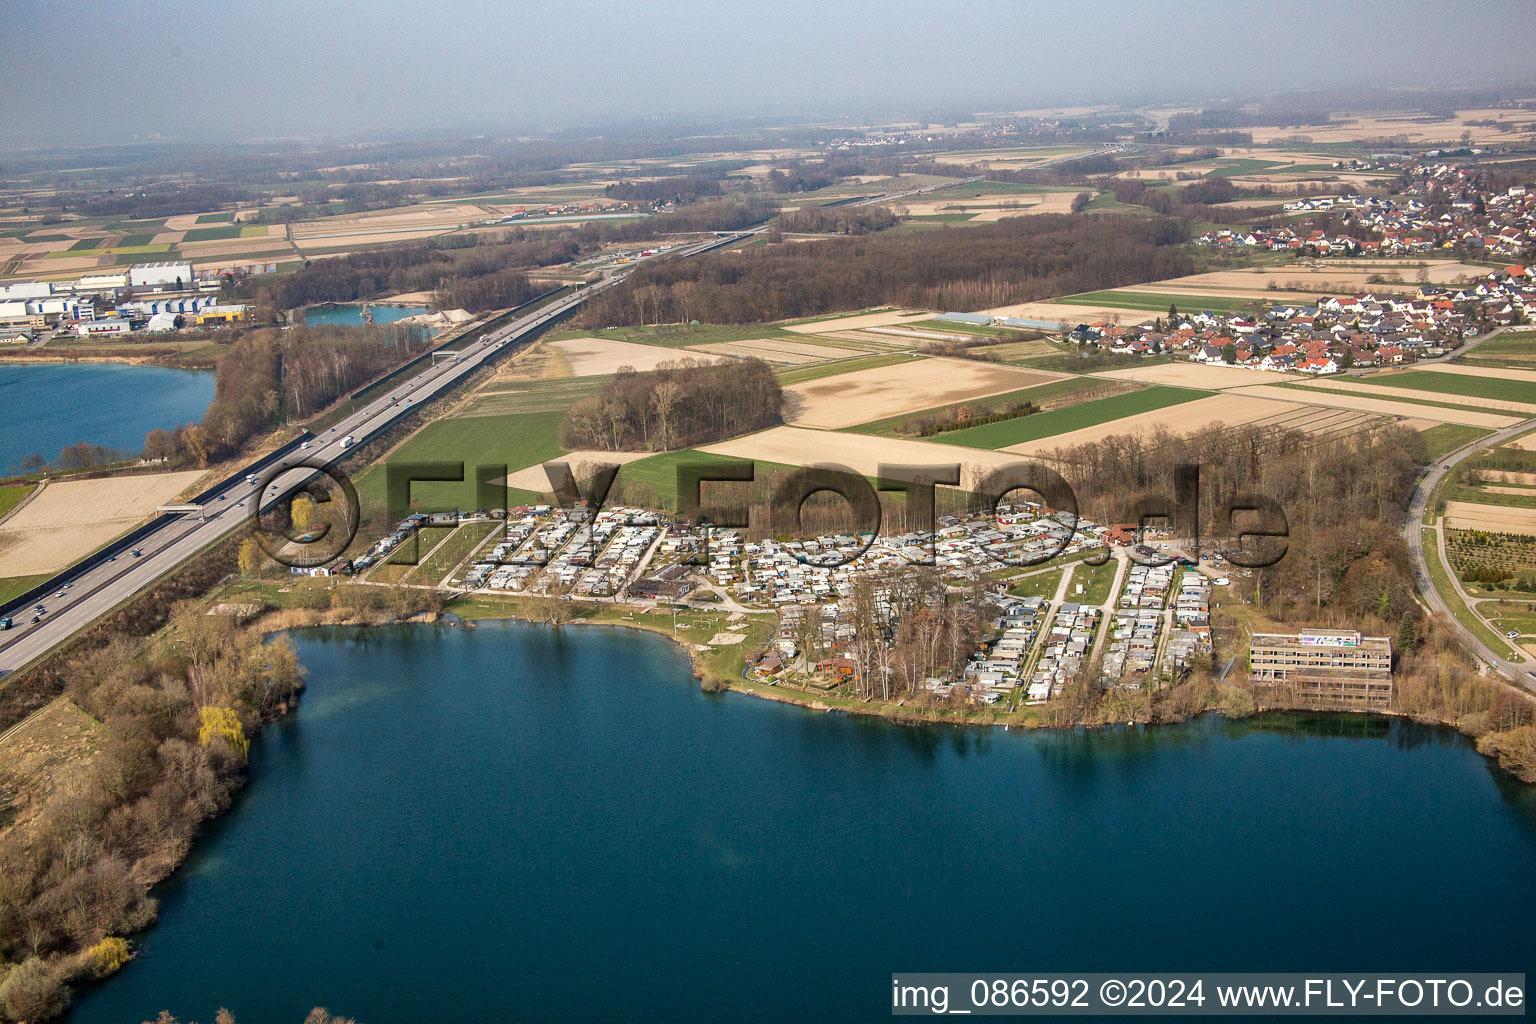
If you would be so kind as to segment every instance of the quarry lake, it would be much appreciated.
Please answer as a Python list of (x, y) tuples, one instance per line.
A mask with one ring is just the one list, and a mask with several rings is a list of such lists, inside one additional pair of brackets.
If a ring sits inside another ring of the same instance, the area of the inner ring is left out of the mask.
[[(348, 303), (312, 306), (304, 310), (304, 321), (311, 326), (331, 325), (344, 326), (362, 326), (364, 322), (361, 305)], [(395, 322), (410, 316), (426, 312), (426, 306), (376, 305), (371, 306), (373, 323), (381, 325)]]
[(71, 1021), (135, 1024), (163, 1011), (207, 1022), (224, 1005), (244, 1024), (298, 1021), (316, 1004), (371, 1024), (464, 1020), (864, 1020), (887, 1016), (891, 971), (1526, 971), (1535, 957), (1536, 795), (1502, 777), (1452, 731), (1359, 716), (1201, 718), (1183, 726), (1063, 732), (910, 727), (700, 690), (681, 651), (659, 635), (598, 627), (487, 623), (472, 630), (424, 625), (296, 633), (310, 686), (298, 711), (266, 730), (251, 748), (251, 784), (201, 838), (183, 869), (157, 891), (162, 917), (120, 976), (80, 994)]
[(7, 411), (6, 429), (0, 432), (0, 471), (11, 472), (27, 454), (35, 453), (52, 462), (63, 447), (82, 441), (139, 453), (149, 430), (168, 428), (200, 420), (214, 395), (214, 373), (114, 363), (52, 363), (33, 365), (0, 365), (0, 407)]

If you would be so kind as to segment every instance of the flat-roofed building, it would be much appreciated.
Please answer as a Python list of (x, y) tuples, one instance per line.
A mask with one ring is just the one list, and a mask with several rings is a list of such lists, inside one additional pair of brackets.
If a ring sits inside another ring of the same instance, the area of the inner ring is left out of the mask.
[(1390, 637), (1365, 637), (1354, 631), (1322, 629), (1304, 629), (1297, 634), (1254, 634), (1250, 640), (1249, 673), (1256, 682), (1291, 686), (1296, 696), (1305, 703), (1357, 708), (1386, 708), (1392, 704), (1392, 650)]

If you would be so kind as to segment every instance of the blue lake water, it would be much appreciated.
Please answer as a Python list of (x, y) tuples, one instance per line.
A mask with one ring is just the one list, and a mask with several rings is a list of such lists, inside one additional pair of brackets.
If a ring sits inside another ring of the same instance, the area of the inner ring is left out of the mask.
[(298, 639), (311, 684), (298, 713), (267, 729), (251, 749), (252, 784), (200, 840), (184, 869), (159, 890), (161, 919), (122, 974), (82, 996), (71, 1019), (86, 1024), (138, 1024), (163, 1010), (205, 1021), (224, 1005), (243, 1023), (296, 1022), (317, 1004), (369, 1023), (545, 1019), (606, 1021), (869, 1020), (887, 1017), (891, 971), (1165, 970), (1527, 971), (1536, 955), (1536, 795), (1500, 776), (1453, 732), (1357, 716), (1193, 722), (1184, 726), (1063, 733), (906, 727), (699, 690), (683, 655), (662, 638), (636, 631), (489, 623), (472, 630), (420, 626), (303, 632)]
[[(326, 325), (359, 326), (363, 324), (361, 306), (356, 304), (338, 304), (334, 305), (310, 307), (304, 311), (305, 322), (313, 326)], [(375, 305), (371, 307), (375, 324), (391, 323), (426, 311), (426, 307), (419, 307)]]
[(214, 396), (214, 373), (122, 364), (72, 363), (68, 364), (0, 365), (0, 407), (6, 411), (5, 428), (0, 434), (0, 472), (9, 472), (27, 455), (35, 452), (51, 462), (63, 447), (81, 441), (139, 452), (149, 431), (199, 421)]

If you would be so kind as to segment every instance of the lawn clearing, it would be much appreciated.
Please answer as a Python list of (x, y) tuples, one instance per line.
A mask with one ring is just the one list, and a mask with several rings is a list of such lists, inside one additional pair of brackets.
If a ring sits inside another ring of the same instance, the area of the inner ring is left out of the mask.
[(7, 515), (29, 495), (35, 491), (37, 484), (22, 484), (10, 486), (0, 487), (0, 520)]
[[(387, 463), (461, 462), (465, 465), (463, 482), (421, 482), (411, 485), (411, 497), (425, 512), (478, 508), (475, 480), (475, 466), (527, 467), (554, 459), (565, 453), (558, 440), (558, 426), (564, 414), (562, 409), (535, 413), (446, 418), (431, 422), (388, 457)], [(371, 467), (355, 482), (365, 518), (385, 512), (386, 478), (385, 461)]]
[(1447, 454), (1488, 434), (1489, 430), (1458, 424), (1440, 424), (1418, 431), (1425, 441), (1427, 455), (1432, 462), (1438, 460)]

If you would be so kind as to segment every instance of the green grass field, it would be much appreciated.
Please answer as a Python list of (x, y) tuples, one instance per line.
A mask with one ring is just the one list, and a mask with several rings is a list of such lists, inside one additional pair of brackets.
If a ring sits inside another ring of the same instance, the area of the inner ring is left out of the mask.
[(670, 324), (658, 326), (624, 327), (592, 331), (564, 330), (550, 334), (547, 340), (556, 341), (587, 337), (664, 347), (678, 347), (765, 338), (779, 338), (814, 343), (817, 339), (769, 325), (693, 325)]
[(1063, 569), (1058, 567), (1044, 572), (1039, 572), (1023, 577), (1008, 587), (1007, 592), (1015, 596), (1026, 597), (1035, 596), (1052, 599), (1059, 584)]
[(1067, 304), (1120, 308), (1166, 314), (1171, 304), (1185, 314), (1208, 310), (1212, 312), (1241, 312), (1255, 305), (1263, 305), (1262, 301), (1213, 296), (1196, 296), (1133, 292), (1117, 290), (1103, 290), (1064, 297), (1056, 301)]
[(233, 217), (233, 212), (224, 212), (220, 213), (212, 213), (200, 215), (196, 218), (195, 224), (213, 224), (228, 223), (232, 221)]
[[(1074, 573), (1066, 600), (1091, 605), (1101, 605), (1109, 600), (1117, 568), (1117, 561), (1111, 558), (1101, 566), (1095, 567), (1080, 563)], [(1084, 585), (1084, 591), (1081, 595), (1075, 591), (1078, 584)]]
[[(431, 462), (464, 462), (464, 482), (423, 482), (412, 485), (411, 494), (424, 511), (476, 508), (475, 465), (505, 465), (510, 472), (556, 458), (565, 453), (558, 440), (558, 427), (564, 410), (509, 415), (448, 418), (429, 423), (387, 459), (370, 467), (356, 483), (365, 519), (385, 509), (386, 489), (386, 463)], [(522, 496), (512, 500), (529, 500)]]
[(267, 225), (247, 225), (240, 227), (240, 237), (244, 238), (251, 237), (265, 237), (270, 233)]
[[(627, 464), (620, 469), (614, 492), (628, 502), (666, 510), (680, 511), (677, 489), (677, 468), (683, 465), (706, 463), (754, 463), (759, 480), (767, 472), (792, 470), (792, 466), (758, 460), (735, 459), (690, 448), (656, 455)], [(703, 500), (708, 504), (724, 503), (733, 500), (745, 500), (751, 485), (746, 483), (704, 484)], [(740, 499), (733, 499), (732, 494), (740, 494)]]
[(1247, 158), (1219, 160), (1220, 165), (1207, 173), (1205, 177), (1230, 177), (1248, 175), (1281, 166), (1281, 162), (1277, 161)]
[(1392, 375), (1372, 375), (1361, 378), (1357, 382), (1371, 385), (1397, 387), (1472, 398), (1481, 398), (1515, 402), (1536, 403), (1536, 383), (1525, 381), (1465, 375), (1424, 370), (1416, 370)]
[(35, 490), (36, 484), (22, 484), (12, 486), (0, 487), (0, 518), (2, 518), (14, 509), (23, 500)]
[(11, 600), (49, 579), (52, 574), (42, 574), (38, 575), (0, 578), (0, 603)]
[(1470, 364), (1536, 369), (1536, 331), (1518, 331), (1503, 334), (1483, 342), (1466, 354), (1458, 358), (1459, 362)]
[[(848, 432), (889, 436), (916, 436), (903, 434), (899, 427), (914, 420), (937, 416), (961, 404), (969, 404), (975, 408), (987, 407), (1000, 409), (1013, 402), (1031, 401), (1038, 402), (1071, 394), (1102, 385), (1104, 381), (1088, 378), (1074, 378), (1054, 381), (1011, 392), (979, 398), (967, 403), (954, 403), (917, 412), (903, 414), (848, 428)], [(986, 428), (968, 428), (972, 430), (981, 430)], [(951, 433), (964, 433), (969, 431), (955, 431)], [(1039, 417), (1047, 413), (1033, 414)], [(929, 439), (938, 440), (938, 436)]]
[(1426, 443), (1426, 451), (1431, 461), (1438, 460), (1446, 454), (1480, 437), (1485, 436), (1492, 431), (1481, 428), (1456, 424), (1441, 424), (1419, 431)]
[(1065, 408), (983, 426), (940, 434), (926, 440), (955, 445), (993, 450), (1050, 437), (1210, 396), (1211, 392), (1173, 387), (1152, 387), (1146, 389)]
[(152, 232), (144, 232), (142, 233), (128, 234), (123, 236), (118, 244), (123, 247), (133, 247), (151, 245), (156, 234)]
[(71, 244), (66, 251), (75, 252), (100, 248), (105, 247), (111, 243), (111, 239), (96, 237), (98, 238), (83, 238)]
[(231, 239), (241, 237), (242, 228), (238, 226), (226, 226), (203, 228), (195, 228), (188, 230), (184, 236), (183, 241), (191, 242), (198, 241)]

